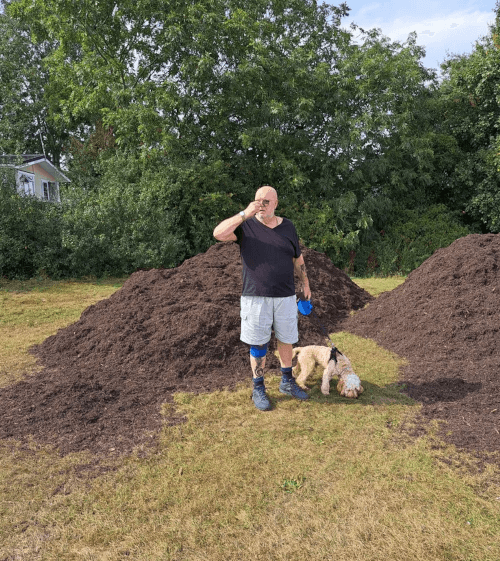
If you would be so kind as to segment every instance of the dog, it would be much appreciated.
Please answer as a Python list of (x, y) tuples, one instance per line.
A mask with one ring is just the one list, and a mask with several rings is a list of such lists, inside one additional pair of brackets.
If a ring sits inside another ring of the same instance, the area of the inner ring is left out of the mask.
[(315, 369), (316, 364), (320, 365), (324, 368), (321, 387), (321, 392), (325, 395), (329, 395), (330, 391), (330, 382), (333, 377), (337, 376), (339, 380), (337, 386), (337, 390), (341, 396), (349, 398), (356, 398), (364, 391), (359, 378), (354, 372), (351, 366), (350, 360), (335, 347), (332, 348), (324, 346), (307, 346), (293, 348), (293, 357), (297, 356), (297, 363), (292, 372), (298, 385), (305, 388), (305, 382)]

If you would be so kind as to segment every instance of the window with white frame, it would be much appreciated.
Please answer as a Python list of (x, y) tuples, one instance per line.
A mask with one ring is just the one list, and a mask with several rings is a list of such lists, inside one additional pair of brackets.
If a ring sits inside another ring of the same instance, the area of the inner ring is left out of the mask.
[(60, 202), (59, 195), (58, 182), (49, 182), (49, 196), (51, 201), (55, 201)]
[(48, 201), (59, 201), (58, 190), (58, 186), (56, 182), (51, 182), (42, 180), (42, 199)]
[(21, 194), (29, 196), (35, 196), (35, 178), (34, 174), (29, 173), (20, 171), (18, 173), (18, 189)]

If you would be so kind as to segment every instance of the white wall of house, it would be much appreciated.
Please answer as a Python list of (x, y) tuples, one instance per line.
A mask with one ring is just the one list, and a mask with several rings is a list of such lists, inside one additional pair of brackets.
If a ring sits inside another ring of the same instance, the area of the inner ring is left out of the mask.
[(27, 195), (33, 195), (42, 200), (54, 202), (60, 202), (59, 183), (50, 173), (45, 170), (38, 164), (34, 164), (18, 169), (17, 174), (18, 187), (20, 192)]
[(35, 177), (35, 194), (44, 200), (60, 202), (59, 191), (59, 184), (51, 174), (42, 168), (39, 164), (37, 164), (30, 166), (34, 169)]
[(61, 171), (56, 167), (42, 154), (26, 154), (21, 156), (15, 155), (0, 155), (0, 168), (15, 169), (16, 180), (19, 192), (24, 195), (29, 196), (34, 196), (41, 200), (53, 202), (60, 202), (60, 198), (59, 183), (69, 183), (70, 179)]

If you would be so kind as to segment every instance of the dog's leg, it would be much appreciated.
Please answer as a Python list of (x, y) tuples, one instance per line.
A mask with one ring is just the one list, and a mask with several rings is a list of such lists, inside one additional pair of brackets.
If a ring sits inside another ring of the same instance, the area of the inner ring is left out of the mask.
[(328, 369), (328, 367), (324, 369), (322, 378), (321, 391), (323, 395), (329, 395), (330, 391), (330, 379)]
[(294, 378), (297, 378), (300, 372), (301, 368), (299, 359), (300, 357), (300, 350), (296, 348), (293, 351), (292, 359), (293, 358), (297, 355), (297, 361), (296, 365), (292, 368), (292, 374)]
[(336, 365), (333, 360), (328, 362), (328, 366), (324, 369), (321, 388), (321, 392), (325, 395), (329, 395), (330, 391), (330, 382), (336, 370)]
[[(303, 355), (299, 353), (296, 368), (297, 369), (293, 371), (296, 382), (301, 388), (306, 388), (305, 382), (309, 374), (308, 367), (308, 362), (307, 357), (301, 356)], [(297, 375), (294, 374), (297, 373)]]

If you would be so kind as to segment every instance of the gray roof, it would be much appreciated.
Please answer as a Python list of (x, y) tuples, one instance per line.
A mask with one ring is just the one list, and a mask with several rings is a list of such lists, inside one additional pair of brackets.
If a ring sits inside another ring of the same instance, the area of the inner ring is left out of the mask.
[(46, 159), (44, 154), (34, 154), (12, 155), (0, 155), (0, 165), (14, 165), (31, 163), (38, 160)]
[(24, 154), (20, 155), (0, 155), (0, 167), (14, 167), (18, 169), (22, 169), (34, 164), (39, 164), (59, 182), (70, 182), (70, 179), (68, 178), (43, 155), (45, 154)]

